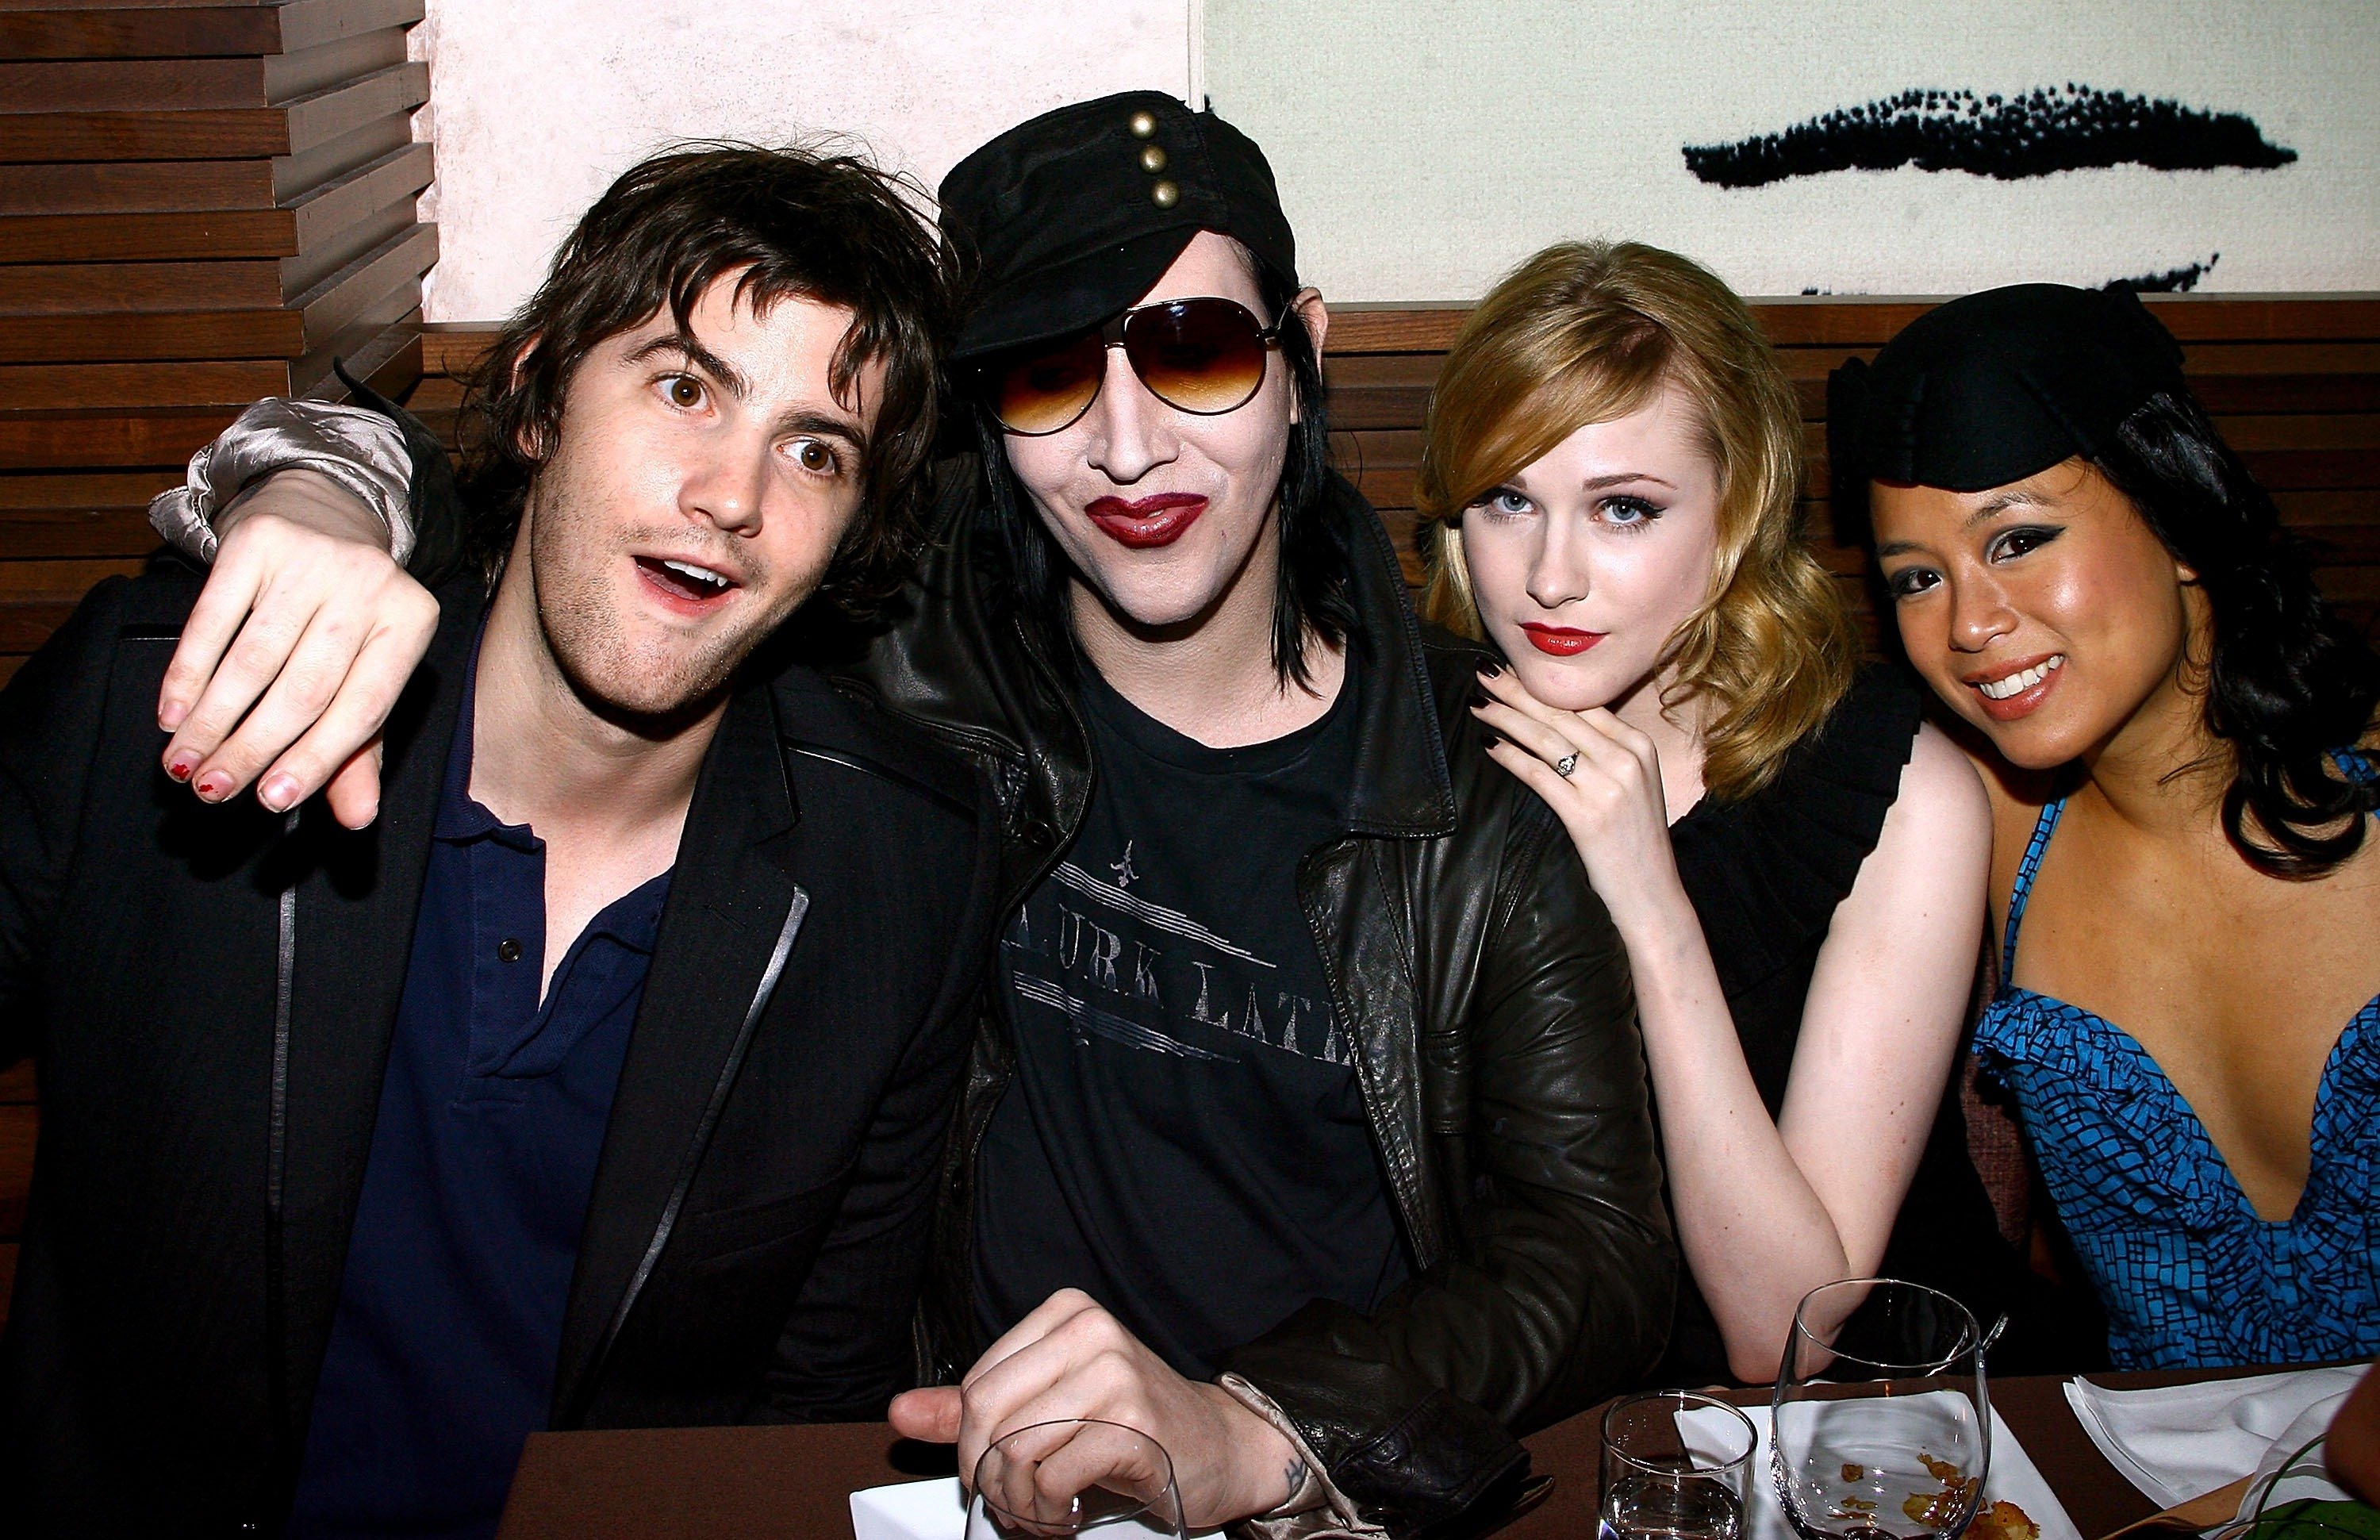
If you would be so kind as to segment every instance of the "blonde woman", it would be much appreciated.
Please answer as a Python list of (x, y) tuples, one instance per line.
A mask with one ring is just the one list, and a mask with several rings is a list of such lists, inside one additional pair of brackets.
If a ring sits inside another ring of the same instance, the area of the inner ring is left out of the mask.
[[(1800, 417), (1776, 358), (1740, 298), (1687, 259), (1639, 245), (1570, 244), (1542, 251), (1504, 280), (1476, 309), (1451, 352), (1433, 403), (1419, 483), (1429, 617), (1491, 644), (1511, 666), (1488, 670), (1476, 714), (1490, 733), (1489, 755), (1544, 798), (1560, 818), (1625, 943), (1634, 975), (1676, 1220), (1690, 1271), (1663, 1376), (1675, 1383), (1774, 1376), (1798, 1300), (1817, 1284), (1892, 1266), (1996, 1308), (1998, 1237), (1945, 1094), (1975, 974), (1990, 855), (1991, 810), (1969, 760), (1920, 717), (1920, 691), (1895, 671), (1857, 669), (1855, 633), (1832, 580), (1803, 542), (1797, 517)], [(1898, 1236), (1895, 1224), (1923, 1163), (1926, 1173)]]

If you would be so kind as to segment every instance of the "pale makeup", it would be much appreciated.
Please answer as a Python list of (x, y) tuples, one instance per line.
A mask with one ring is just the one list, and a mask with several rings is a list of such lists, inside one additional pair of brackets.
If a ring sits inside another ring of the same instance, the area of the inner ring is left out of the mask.
[(1689, 397), (1673, 386), (1665, 386), (1643, 406), (1620, 418), (1586, 425), (1464, 509), (1459, 529), (1463, 552), (1485, 631), (1536, 700), (1567, 711), (1608, 707), (1625, 719), (1658, 712), (1663, 659), (1676, 633), (1707, 598), (1717, 550), (1718, 471), (1704, 443), (1700, 419)]
[[(1293, 385), (1277, 347), (1269, 354), (1263, 382), (1254, 398), (1232, 411), (1205, 417), (1171, 408), (1142, 385), (1121, 347), (1109, 349), (1100, 394), (1077, 421), (1054, 434), (1006, 437), (1008, 461), (1079, 577), (1120, 622), (1153, 633), (1192, 626), (1212, 615), (1232, 595), (1258, 552), (1278, 544), (1272, 508), (1296, 411)], [(1135, 305), (1206, 296), (1232, 299), (1269, 325), (1258, 287), (1234, 242), (1202, 231)], [(1170, 540), (1161, 544), (1127, 542), (1134, 515), (1162, 514)], [(1260, 600), (1269, 615), (1272, 600), (1269, 569)]]
[(2102, 749), (2160, 692), (2183, 689), (2194, 575), (2169, 552), (2121, 492), (2085, 462), (2071, 459), (2015, 483), (1974, 493), (1876, 482), (1870, 501), (1879, 561), (1905, 650), (1936, 694), (1985, 735), (2010, 763), (2028, 770), (2050, 770)]

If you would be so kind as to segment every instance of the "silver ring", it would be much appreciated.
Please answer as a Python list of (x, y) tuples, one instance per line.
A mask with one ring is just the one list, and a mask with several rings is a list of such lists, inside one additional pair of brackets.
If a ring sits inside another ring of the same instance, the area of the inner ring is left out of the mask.
[(1558, 774), (1565, 779), (1571, 778), (1579, 759), (1579, 754), (1574, 751), (1557, 760), (1553, 767)]

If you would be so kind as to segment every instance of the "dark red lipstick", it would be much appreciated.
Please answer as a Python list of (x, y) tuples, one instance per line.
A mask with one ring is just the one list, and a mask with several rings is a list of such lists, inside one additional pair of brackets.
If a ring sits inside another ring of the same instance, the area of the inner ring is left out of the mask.
[(1571, 657), (1583, 653), (1602, 640), (1607, 634), (1535, 623), (1522, 623), (1520, 628), (1527, 634), (1532, 644), (1540, 651), (1558, 657)]
[(1135, 550), (1166, 547), (1180, 539), (1205, 511), (1209, 501), (1203, 495), (1185, 493), (1158, 493), (1132, 502), (1111, 496), (1097, 498), (1086, 507), (1086, 514), (1098, 527), (1120, 543)]

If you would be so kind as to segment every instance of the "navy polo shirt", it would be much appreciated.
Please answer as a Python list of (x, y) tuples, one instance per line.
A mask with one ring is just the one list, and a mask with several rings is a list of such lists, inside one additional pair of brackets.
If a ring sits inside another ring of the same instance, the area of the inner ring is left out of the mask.
[(475, 690), (467, 688), (449, 758), (405, 985), (333, 1328), (312, 1411), (290, 1531), (292, 1536), (487, 1536), (492, 1534), (527, 1434), (547, 1425), (565, 1311), (596, 1167), (667, 891), (666, 872), (611, 904), (572, 943), (540, 1003), (544, 846), (528, 827), (504, 825), (469, 795)]

